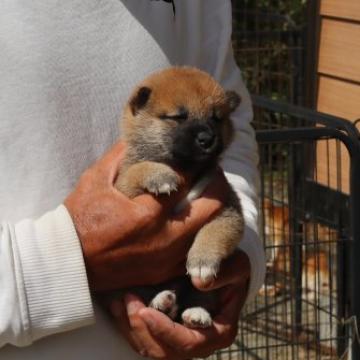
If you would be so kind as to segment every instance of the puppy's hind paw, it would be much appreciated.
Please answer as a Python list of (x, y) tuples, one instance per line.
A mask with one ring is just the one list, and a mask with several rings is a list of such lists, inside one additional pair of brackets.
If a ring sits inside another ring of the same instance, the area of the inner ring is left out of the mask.
[(157, 294), (152, 300), (149, 306), (167, 315), (172, 319), (175, 319), (177, 315), (178, 309), (177, 300), (175, 292), (170, 290), (164, 290)]
[(190, 328), (207, 328), (211, 326), (212, 324), (212, 320), (211, 316), (208, 311), (201, 307), (192, 307), (194, 308), (189, 308), (184, 311), (181, 316), (183, 321), (184, 325)]

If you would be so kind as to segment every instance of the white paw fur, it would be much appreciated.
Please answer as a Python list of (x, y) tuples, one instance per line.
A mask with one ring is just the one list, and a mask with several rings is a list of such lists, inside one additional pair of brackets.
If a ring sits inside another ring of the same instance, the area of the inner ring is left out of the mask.
[(177, 189), (177, 187), (172, 184), (168, 183), (164, 183), (158, 187), (158, 192), (161, 194), (170, 194), (172, 190), (173, 191), (176, 191)]
[(198, 265), (200, 266), (190, 267), (187, 269), (188, 273), (191, 277), (195, 277), (199, 278), (204, 282), (208, 282), (212, 280), (216, 277), (217, 271), (218, 270), (214, 267), (208, 266), (204, 266)]
[(199, 259), (195, 260), (188, 259), (186, 267), (187, 267), (187, 271), (189, 275), (193, 278), (196, 277), (196, 278), (200, 278), (203, 283), (207, 283), (210, 282), (215, 279), (219, 270), (220, 262), (221, 261), (210, 261), (208, 260), (204, 261)]
[(155, 175), (147, 179), (144, 185), (145, 185), (146, 190), (155, 195), (162, 194), (169, 194), (174, 191), (177, 191), (178, 185), (179, 180), (177, 175), (174, 173), (175, 174), (169, 173), (164, 174), (160, 173), (158, 173)]
[(201, 307), (192, 307), (194, 308), (189, 308), (184, 311), (181, 316), (183, 321), (184, 325), (191, 328), (206, 328), (211, 326), (212, 324), (212, 320), (211, 316), (208, 311)]
[(177, 316), (178, 306), (176, 302), (177, 300), (175, 292), (170, 290), (164, 290), (157, 294), (152, 300), (149, 306), (168, 315), (171, 319), (173, 319)]

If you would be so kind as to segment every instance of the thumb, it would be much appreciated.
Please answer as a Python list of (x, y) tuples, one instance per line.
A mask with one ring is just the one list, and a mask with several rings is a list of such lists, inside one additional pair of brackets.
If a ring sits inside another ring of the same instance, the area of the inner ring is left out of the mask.
[(185, 344), (191, 344), (194, 340), (194, 332), (190, 329), (183, 326), (173, 321), (168, 317), (164, 314), (154, 310), (155, 309), (147, 308), (140, 311), (139, 314), (148, 327), (152, 335), (156, 338), (160, 340), (165, 344), (170, 347), (177, 350), (183, 350)]
[(126, 147), (123, 142), (118, 142), (113, 146), (94, 164), (93, 169), (95, 171), (108, 183), (112, 185), (114, 182), (121, 166), (121, 163), (124, 158), (125, 154)]
[(139, 195), (133, 199), (134, 202), (144, 207), (152, 210), (153, 216), (157, 217), (158, 216), (164, 214), (172, 215), (173, 210), (180, 201), (186, 196), (187, 190), (187, 185), (184, 178), (178, 173), (180, 180), (179, 189), (170, 193), (172, 194), (160, 194), (156, 196), (152, 194), (146, 193)]
[(211, 181), (206, 187), (203, 193), (197, 198), (193, 200), (184, 208), (180, 212), (175, 214), (172, 218), (171, 225), (174, 231), (189, 233), (194, 233), (200, 229), (203, 225), (207, 223), (223, 208), (223, 204), (228, 196), (229, 185), (227, 183), (223, 173), (221, 171), (217, 171)]
[(145, 308), (145, 304), (141, 301), (141, 299), (136, 296), (132, 294), (129, 293), (124, 296), (123, 300), (116, 299), (111, 302), (110, 307), (110, 311), (112, 315), (116, 318), (125, 318), (130, 317), (136, 314), (137, 314), (140, 309)]
[(223, 290), (221, 296), (222, 308), (220, 313), (214, 318), (213, 325), (217, 329), (219, 333), (223, 333), (229, 330), (229, 325), (233, 327), (237, 327), (238, 321), (240, 314), (241, 309), (246, 301), (247, 291), (246, 287), (236, 286), (230, 286)]

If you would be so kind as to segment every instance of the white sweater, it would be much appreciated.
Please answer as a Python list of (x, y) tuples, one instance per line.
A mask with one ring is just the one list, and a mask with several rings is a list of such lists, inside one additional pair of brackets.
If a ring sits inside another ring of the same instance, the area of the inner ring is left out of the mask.
[(237, 90), (242, 96), (242, 104), (234, 116), (238, 137), (223, 164), (227, 171), (239, 175), (228, 175), (240, 195), (246, 217), (246, 233), (240, 247), (248, 254), (251, 264), (251, 282), (249, 299), (253, 297), (263, 281), (264, 273), (264, 255), (257, 233), (257, 150), (251, 125), (252, 113), (249, 97), (233, 58), (231, 47), (231, 0), (176, 0), (176, 18), (169, 3), (161, 1), (137, 0), (16, 0), (2, 0), (0, 4), (0, 215), (1, 223), (0, 238), (0, 359), (11, 360), (74, 359), (137, 359), (137, 355), (131, 352), (99, 309), (95, 325), (93, 306), (89, 291), (81, 249), (70, 217), (62, 203), (83, 171), (105, 152), (118, 138), (118, 121), (123, 106), (135, 84), (153, 71), (175, 64), (193, 65), (211, 73), (227, 89)]

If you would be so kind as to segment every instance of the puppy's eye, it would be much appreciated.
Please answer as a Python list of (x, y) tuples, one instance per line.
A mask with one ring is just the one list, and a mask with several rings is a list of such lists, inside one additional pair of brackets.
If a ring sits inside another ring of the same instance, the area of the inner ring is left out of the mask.
[(173, 120), (178, 122), (182, 122), (188, 119), (188, 111), (185, 109), (180, 109), (179, 113), (173, 115), (171, 114), (163, 114), (159, 115), (159, 119), (166, 120)]
[(220, 122), (221, 120), (221, 116), (218, 111), (214, 110), (212, 115), (212, 119), (216, 122)]

